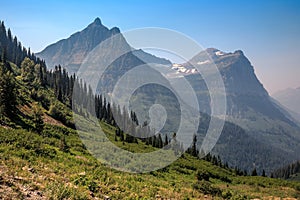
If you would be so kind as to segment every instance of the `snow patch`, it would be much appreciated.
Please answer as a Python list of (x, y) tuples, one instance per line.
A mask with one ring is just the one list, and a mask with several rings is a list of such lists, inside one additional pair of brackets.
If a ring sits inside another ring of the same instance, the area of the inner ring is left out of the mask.
[(208, 60), (204, 60), (206, 61), (197, 62), (198, 65), (201, 65), (210, 63), (210, 61)]
[(221, 51), (218, 51), (214, 53), (218, 56), (221, 56), (225, 54), (225, 53)]

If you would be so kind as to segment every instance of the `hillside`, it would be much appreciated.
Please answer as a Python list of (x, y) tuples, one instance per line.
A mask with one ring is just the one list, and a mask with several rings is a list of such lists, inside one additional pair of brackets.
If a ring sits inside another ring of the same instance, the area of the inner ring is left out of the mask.
[[(43, 114), (44, 124), (42, 132), (36, 132), (34, 114), (30, 107), (36, 102), (27, 91), (27, 85), (18, 77), (17, 81), (19, 93), (18, 98), (20, 102), (18, 114), (13, 118), (6, 119), (6, 125), (0, 128), (0, 198), (7, 199), (95, 199), (127, 199), (138, 198), (153, 199), (168, 198), (183, 199), (220, 198), (237, 198), (242, 199), (266, 196), (287, 197), (299, 197), (299, 184), (290, 182), (262, 177), (248, 177), (236, 175), (236, 171), (228, 168), (223, 168), (206, 161), (198, 159), (186, 154), (170, 166), (160, 170), (144, 174), (131, 174), (114, 170), (94, 158), (86, 149), (76, 131), (63, 125), (65, 121), (55, 120), (41, 104), (36, 104)], [(149, 152), (157, 149), (139, 140), (135, 143), (122, 142), (120, 138), (115, 136), (116, 128), (102, 121), (101, 126), (109, 139), (121, 148), (134, 152)], [(56, 99), (54, 91), (50, 88), (38, 87), (39, 93), (43, 93), (44, 98), (43, 102), (48, 100), (60, 105), (66, 115), (71, 110)], [(79, 116), (83, 123), (88, 123), (84, 117)]]
[[(300, 192), (300, 184), (298, 183), (263, 177), (247, 177), (235, 175), (234, 170), (224, 169), (205, 161), (196, 159), (187, 154), (168, 167), (158, 171), (145, 174), (131, 174), (114, 170), (102, 164), (89, 154), (74, 131), (67, 128), (47, 125), (42, 135), (22, 130), (11, 130), (0, 128), (1, 143), (0, 148), (1, 155), (0, 178), (0, 198), (17, 199), (25, 198), (30, 199), (119, 199), (157, 199), (164, 198), (187, 199), (200, 199), (206, 196), (211, 199), (213, 195), (217, 198), (237, 199), (270, 197), (290, 197), (299, 198)], [(138, 151), (145, 148), (150, 148), (141, 143), (132, 145), (119, 143), (120, 147)], [(113, 127), (108, 126), (105, 130), (109, 137), (113, 138)]]
[[(94, 137), (89, 137), (92, 132), (88, 126), (91, 117), (88, 113), (89, 109), (96, 110), (97, 122), (105, 133), (106, 139), (122, 149), (135, 153), (143, 153), (155, 151), (164, 146), (160, 135), (145, 139), (135, 138), (120, 130), (116, 125), (114, 117), (121, 117), (129, 127), (138, 122), (133, 112), (130, 117), (123, 113), (116, 116), (112, 115), (114, 106), (103, 97), (90, 95), (88, 87), (74, 75), (70, 75), (58, 65), (51, 71), (47, 70), (45, 63), (24, 47), (24, 51), (10, 50), (14, 46), (5, 32), (5, 36), (1, 35), (1, 45), (10, 44), (0, 48), (2, 52), (13, 52), (18, 56), (1, 56), (0, 69), (0, 160), (0, 199), (161, 199), (241, 199), (289, 197), (289, 199), (296, 199), (300, 197), (300, 183), (259, 176), (253, 171), (252, 176), (248, 176), (239, 169), (233, 169), (216, 157), (210, 155), (203, 160), (197, 158), (196, 150), (186, 153), (169, 166), (152, 172), (137, 174), (128, 173), (115, 170), (108, 165), (94, 157), (84, 144), (86, 138), (93, 142)], [(234, 133), (238, 135), (244, 130), (232, 123), (227, 123), (224, 136), (230, 136)], [(86, 129), (75, 130), (74, 118), (78, 118)], [(74, 85), (76, 85), (82, 99), (72, 99)], [(91, 107), (76, 107), (78, 102), (72, 102), (81, 100)], [(19, 65), (14, 58), (23, 57)], [(95, 100), (95, 105), (91, 104), (91, 100)], [(87, 137), (82, 139), (82, 135)], [(103, 149), (105, 154), (107, 149)]]

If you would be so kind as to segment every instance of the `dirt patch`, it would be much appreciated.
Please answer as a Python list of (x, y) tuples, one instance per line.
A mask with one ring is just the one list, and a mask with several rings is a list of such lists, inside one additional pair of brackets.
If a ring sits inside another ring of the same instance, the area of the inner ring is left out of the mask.
[(61, 126), (65, 127), (65, 125), (61, 122), (57, 120), (56, 120), (50, 116), (45, 113), (44, 114), (43, 119), (44, 123), (50, 124), (53, 125)]
[(46, 196), (43, 195), (42, 191), (39, 190), (35, 188), (31, 187), (27, 184), (26, 183), (26, 179), (22, 177), (9, 175), (5, 172), (7, 172), (7, 168), (4, 166), (0, 166), (0, 199), (7, 200), (21, 199), (32, 200), (47, 200)]

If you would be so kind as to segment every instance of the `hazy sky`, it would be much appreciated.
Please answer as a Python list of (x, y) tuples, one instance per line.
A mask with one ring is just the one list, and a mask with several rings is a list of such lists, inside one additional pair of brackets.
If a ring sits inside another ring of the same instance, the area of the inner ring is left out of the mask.
[(104, 2), (99, 0), (89, 1), (60, 1), (56, 0), (48, 1), (35, 0), (17, 1), (13, 0), (7, 1), (0, 0), (0, 20), (4, 20), (7, 27), (11, 28), (13, 34), (17, 36), (24, 46), (29, 47), (35, 52), (39, 52), (48, 45), (63, 38), (67, 38), (71, 34), (84, 28), (96, 18), (100, 17), (103, 24), (110, 28), (117, 26), (123, 31), (136, 28), (149, 27), (159, 27), (173, 29), (194, 38), (203, 47), (214, 47), (227, 52), (242, 49), (251, 62), (259, 79), (270, 93), (290, 87), (300, 87), (300, 1), (279, 0), (223, 1), (208, 0), (182, 1), (169, 0), (161, 1), (157, 0), (141, 1), (137, 0), (125, 1)]

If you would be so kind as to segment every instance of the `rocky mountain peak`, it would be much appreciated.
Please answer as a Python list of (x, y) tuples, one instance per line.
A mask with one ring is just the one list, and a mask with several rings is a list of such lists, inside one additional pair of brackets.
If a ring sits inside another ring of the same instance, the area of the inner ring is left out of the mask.
[(120, 33), (120, 29), (118, 27), (114, 27), (111, 29), (109, 30), (113, 33), (111, 34), (119, 34)]
[[(60, 65), (67, 69), (68, 73), (76, 73), (83, 61), (90, 52), (98, 45), (102, 42), (114, 35), (121, 33), (119, 27), (114, 27), (110, 29), (103, 25), (100, 19), (101, 18), (97, 18), (84, 29), (71, 35), (69, 38), (61, 40), (55, 43), (48, 46), (42, 52), (35, 54), (39, 57), (45, 60), (48, 67), (53, 69), (55, 65)], [(145, 52), (140, 52), (139, 56), (158, 63), (166, 63), (170, 64), (170, 62), (163, 59), (158, 58)], [(126, 41), (121, 34), (119, 46), (130, 48), (129, 44)], [(110, 49), (111, 53), (115, 53), (114, 49), (119, 49), (115, 46)], [(136, 60), (131, 58), (129, 59)]]
[(94, 20), (93, 24), (98, 25), (102, 25), (101, 21), (99, 17), (98, 17)]

